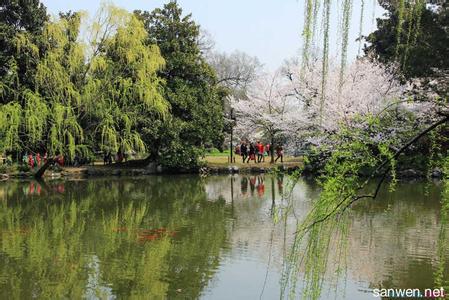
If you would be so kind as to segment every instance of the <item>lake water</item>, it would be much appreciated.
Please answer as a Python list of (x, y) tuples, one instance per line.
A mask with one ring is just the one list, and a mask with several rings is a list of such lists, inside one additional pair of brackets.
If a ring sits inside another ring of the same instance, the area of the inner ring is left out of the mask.
[[(289, 252), (298, 221), (302, 219), (319, 193), (317, 185), (301, 179), (294, 187), (290, 198), (282, 197), (292, 184), (287, 177), (265, 175), (261, 176), (214, 176), (203, 178), (196, 176), (184, 176), (132, 178), (107, 178), (66, 181), (12, 181), (0, 182), (0, 299), (59, 299), (63, 298), (116, 299), (279, 299), (283, 286), (281, 282), (285, 260)], [(442, 187), (437, 183), (412, 182), (399, 184), (394, 193), (382, 191), (377, 199), (361, 202), (352, 210), (350, 218), (346, 276), (335, 285), (326, 283), (321, 299), (373, 299), (373, 288), (431, 288), (449, 279), (449, 253), (446, 246), (447, 230), (441, 225), (440, 196)], [(280, 217), (289, 202), (294, 206), (286, 218)], [(299, 278), (295, 298), (300, 298), (302, 283)]]

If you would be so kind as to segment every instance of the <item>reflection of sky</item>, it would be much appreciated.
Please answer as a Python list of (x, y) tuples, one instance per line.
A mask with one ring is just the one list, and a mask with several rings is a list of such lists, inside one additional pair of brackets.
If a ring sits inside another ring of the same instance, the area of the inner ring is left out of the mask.
[[(229, 299), (264, 299), (280, 299), (280, 275), (278, 271), (272, 268), (267, 269), (267, 263), (245, 259), (236, 260), (231, 258), (227, 258), (222, 261), (221, 267), (215, 275), (216, 280), (213, 280), (207, 289), (203, 292), (202, 299), (224, 300)], [(371, 291), (365, 283), (356, 282), (349, 280), (344, 288), (344, 297), (341, 291), (340, 296), (336, 297), (333, 292), (324, 292), (321, 299), (339, 299), (370, 300), (374, 299)], [(296, 298), (300, 298), (301, 285), (299, 283)], [(339, 289), (343, 290), (343, 286), (339, 286)], [(290, 292), (287, 289), (286, 294)]]
[[(303, 22), (303, 1), (291, 0), (229, 0), (225, 1), (207, 0), (177, 0), (186, 12), (191, 12), (198, 23), (211, 34), (216, 43), (217, 50), (230, 52), (236, 50), (244, 51), (253, 56), (257, 56), (269, 69), (276, 69), (285, 59), (296, 56), (301, 45), (301, 34)], [(92, 15), (99, 8), (100, 0), (80, 0), (74, 1), (42, 0), (52, 14), (56, 14), (60, 11), (73, 10), (71, 11), (86, 10)], [(354, 1), (349, 40), (348, 55), (350, 60), (354, 59), (358, 52), (359, 44), (354, 40), (358, 37), (361, 7), (359, 1)], [(137, 9), (144, 10), (151, 10), (161, 6), (168, 1), (158, 0), (113, 0), (115, 4), (130, 11)], [(334, 3), (331, 14), (331, 49), (335, 54), (337, 50), (339, 31), (338, 27), (339, 21), (337, 16), (342, 12)], [(367, 34), (375, 28), (372, 17), (374, 1), (365, 1), (365, 16), (363, 24), (363, 34)], [(375, 11), (377, 16), (381, 15), (382, 11), (378, 6)], [(337, 3), (342, 1), (331, 1)]]
[(88, 272), (87, 287), (86, 285), (85, 299), (91, 300), (92, 299), (107, 299), (109, 300), (116, 299), (116, 297), (113, 293), (112, 288), (107, 286), (102, 285), (101, 280), (100, 263), (99, 259), (96, 255), (92, 255), (89, 262), (87, 268)]
[[(339, 286), (339, 296), (336, 298), (332, 291), (323, 294), (321, 299), (373, 299), (372, 288), (418, 288), (423, 289), (433, 287), (433, 271), (438, 260), (436, 246), (439, 230), (439, 209), (438, 205), (440, 189), (436, 186), (431, 188), (427, 197), (425, 197), (425, 184), (411, 183), (402, 183), (394, 193), (381, 192), (375, 202), (365, 202), (356, 208), (351, 221), (349, 237), (348, 277), (345, 286)], [(270, 215), (272, 208), (272, 176), (266, 175), (264, 181), (266, 188), (263, 198), (247, 195), (243, 196), (240, 188), (242, 176), (234, 176), (233, 191), (233, 220), (229, 235), (230, 242), (229, 251), (223, 254), (217, 274), (203, 294), (203, 299), (226, 299), (230, 296), (235, 299), (253, 299), (259, 297), (267, 274), (266, 284), (262, 299), (278, 299), (280, 291), (280, 279), (284, 255), (288, 253), (296, 226), (296, 217), (289, 216), (286, 228), (282, 222), (274, 225)], [(304, 181), (299, 181), (293, 191), (295, 213), (298, 219), (302, 219), (310, 207), (310, 201), (318, 195), (316, 189)], [(231, 205), (231, 176), (207, 178), (205, 187), (210, 200), (221, 196)], [(275, 177), (274, 176), (275, 206), (282, 209), (286, 204), (279, 195)], [(296, 292), (299, 296), (301, 289), (300, 284)]]
[[(296, 219), (293, 215), (288, 219), (286, 229), (281, 222), (275, 225), (271, 216), (273, 198), (272, 187), (274, 186), (275, 205), (281, 209), (287, 205), (287, 201), (280, 196), (277, 177), (266, 175), (260, 176), (235, 176), (211, 177), (207, 179), (205, 187), (209, 199), (224, 198), (228, 204), (231, 204), (231, 181), (234, 177), (233, 185), (234, 197), (234, 222), (231, 227), (230, 238), (230, 251), (223, 255), (217, 272), (208, 287), (203, 293), (202, 298), (207, 299), (254, 299), (258, 298), (263, 291), (262, 299), (279, 299), (280, 293), (280, 282), (284, 254), (288, 253), (296, 226)], [(317, 191), (304, 181), (299, 181), (292, 192), (293, 196), (296, 217), (301, 219), (309, 208), (311, 199), (317, 196)], [(348, 299), (373, 299), (367, 283), (358, 283), (348, 280), (347, 285), (344, 290)], [(248, 186), (250, 179), (254, 179), (255, 185), (259, 183), (259, 177), (263, 178), (263, 182), (266, 187), (262, 199), (256, 192), (251, 197), (249, 186), (247, 193), (243, 195), (241, 189), (242, 177), (248, 178)], [(288, 186), (289, 178), (285, 176), (283, 182), (284, 189)], [(299, 283), (296, 294), (300, 295), (301, 285)], [(329, 295), (325, 293), (321, 299), (328, 299)]]

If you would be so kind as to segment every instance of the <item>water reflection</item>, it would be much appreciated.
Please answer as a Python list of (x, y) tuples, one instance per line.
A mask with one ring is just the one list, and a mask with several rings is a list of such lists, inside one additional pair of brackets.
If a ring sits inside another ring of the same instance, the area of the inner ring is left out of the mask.
[[(155, 298), (172, 297), (181, 294), (194, 298), (198, 297), (213, 275), (218, 264), (222, 251), (226, 252), (228, 208), (222, 200), (209, 201), (202, 182), (197, 178), (185, 178), (178, 180), (167, 178), (153, 178), (149, 180), (103, 180), (68, 182), (49, 182), (45, 193), (35, 193), (37, 182), (11, 182), (0, 185), (1, 194), (0, 207), (0, 298), (80, 298), (94, 295), (101, 298), (112, 296), (119, 297)], [(29, 192), (32, 185), (33, 194)], [(60, 193), (62, 185), (64, 193)]]
[[(0, 298), (142, 298), (151, 299), (172, 298), (243, 299), (260, 297), (264, 299), (280, 298), (282, 273), (298, 222), (303, 218), (319, 191), (314, 184), (302, 180), (294, 186), (291, 203), (283, 195), (290, 184), (288, 177), (279, 175), (235, 176), (214, 176), (204, 179), (194, 176), (98, 179), (83, 181), (12, 181), (0, 183)], [(441, 245), (441, 234), (447, 237), (447, 230), (441, 230), (440, 186), (434, 184), (425, 196), (425, 184), (411, 183), (398, 186), (397, 191), (391, 194), (384, 192), (374, 201), (365, 201), (356, 206), (349, 219), (348, 262), (347, 282), (343, 289), (345, 293), (336, 298), (359, 299), (372, 299), (371, 288), (427, 288), (447, 282), (449, 271), (447, 261), (449, 254), (447, 248)], [(298, 296), (301, 291), (301, 284), (298, 280)]]
[[(390, 194), (385, 191), (380, 195), (381, 201), (368, 201), (360, 203), (355, 209), (351, 226), (350, 252), (359, 257), (364, 257), (364, 260), (351, 260), (350, 268), (357, 279), (369, 282), (371, 288), (417, 288), (422, 289), (436, 287), (437, 283), (433, 273), (440, 267), (441, 258), (438, 253), (438, 244), (441, 238), (440, 230), (448, 225), (441, 223), (441, 186), (433, 185), (426, 196), (426, 183), (406, 183), (399, 186), (396, 192)], [(443, 271), (447, 283), (449, 272), (449, 264), (443, 262)], [(443, 258), (449, 257), (449, 253), (446, 248)]]

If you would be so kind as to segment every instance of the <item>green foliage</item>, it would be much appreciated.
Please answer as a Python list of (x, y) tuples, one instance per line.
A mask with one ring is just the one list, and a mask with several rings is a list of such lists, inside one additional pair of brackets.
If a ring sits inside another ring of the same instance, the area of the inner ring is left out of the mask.
[[(381, 134), (386, 119), (382, 119), (378, 116), (369, 116), (359, 120), (363, 123), (367, 123), (368, 128), (360, 125), (350, 128), (344, 127), (331, 138), (336, 140), (325, 164), (318, 182), (322, 189), (320, 197), (312, 203), (312, 207), (304, 219), (298, 225), (293, 244), (284, 269), (284, 278), (282, 282), (283, 291), (284, 295), (288, 287), (294, 287), (300, 272), (304, 272), (305, 287), (303, 293), (304, 298), (316, 299), (320, 298), (324, 281), (332, 274), (344, 271), (346, 263), (340, 259), (346, 257), (348, 226), (351, 210), (355, 202), (375, 198), (385, 178), (390, 174), (390, 192), (394, 191), (397, 180), (396, 170), (398, 166), (398, 151), (410, 138), (408, 131), (402, 133), (400, 137), (391, 136), (375, 143), (371, 137), (372, 133)], [(441, 269), (435, 278), (444, 278), (444, 266), (445, 240), (441, 240)], [(444, 140), (437, 138), (431, 144), (431, 148), (439, 153)], [(443, 131), (443, 124), (432, 129), (433, 135), (439, 135), (438, 132)], [(366, 187), (371, 180), (376, 184), (375, 190), (370, 190)], [(336, 266), (329, 270), (328, 261), (335, 258)], [(368, 179), (360, 176), (364, 169), (370, 170)], [(296, 291), (290, 288), (290, 296), (294, 298)], [(441, 233), (441, 239), (446, 238), (446, 233)], [(337, 241), (336, 247), (331, 241)], [(443, 207), (448, 206), (443, 201)], [(442, 229), (447, 225), (442, 224)]]
[[(342, 85), (344, 77), (344, 73), (347, 61), (347, 57), (348, 39), (351, 19), (352, 9), (352, 0), (344, 0), (343, 3), (343, 14), (342, 23), (341, 28), (342, 26), (342, 49), (340, 65), (340, 89)], [(364, 5), (362, 1), (362, 10)]]
[(93, 45), (100, 45), (96, 55), (91, 59), (88, 79), (82, 96), (86, 110), (90, 113), (88, 120), (93, 128), (89, 133), (95, 140), (101, 140), (101, 149), (116, 151), (120, 149), (124, 151), (136, 151), (141, 152), (145, 151), (146, 147), (139, 130), (140, 120), (143, 114), (147, 114), (149, 121), (158, 118), (164, 118), (168, 113), (169, 105), (161, 93), (161, 78), (157, 76), (157, 71), (164, 67), (164, 61), (157, 46), (151, 44), (147, 46), (148, 35), (141, 22), (134, 15), (128, 14), (126, 11), (108, 7), (106, 20), (118, 20), (123, 24), (106, 24), (104, 29), (99, 29), (100, 33), (107, 31), (107, 27), (117, 27), (115, 34), (103, 40), (93, 40), (89, 42)]
[[(0, 82), (5, 83), (12, 88), (17, 89), (28, 88), (33, 89), (34, 84), (33, 79), (36, 67), (39, 60), (39, 49), (38, 42), (45, 23), (48, 19), (45, 6), (38, 0), (32, 0), (28, 1), (22, 0), (13, 0), (9, 1), (0, 1)], [(14, 100), (15, 96), (14, 90), (8, 90), (3, 96), (0, 103), (5, 103)], [(11, 82), (11, 77), (15, 77), (15, 83)]]
[(162, 79), (156, 74), (165, 64), (157, 45), (147, 45), (148, 35), (142, 23), (134, 15), (110, 5), (104, 5), (90, 27), (91, 33), (87, 46), (79, 36), (81, 24), (86, 21), (82, 13), (69, 13), (60, 15), (60, 19), (43, 24), (38, 39), (33, 39), (30, 31), (18, 32), (13, 38), (16, 54), (25, 52), (28, 58), (38, 58), (29, 86), (22, 82), (20, 65), (11, 60), (8, 71), (1, 81), (2, 108), (0, 114), (0, 151), (48, 151), (50, 155), (62, 153), (72, 159), (76, 154), (84, 156), (97, 149), (114, 151), (118, 150), (144, 152), (146, 147), (138, 127), (142, 114), (148, 113), (148, 121), (164, 118), (168, 113), (169, 105), (161, 93)]
[[(151, 13), (146, 12), (133, 14), (109, 4), (103, 4), (92, 22), (88, 22), (84, 14), (77, 12), (60, 13), (59, 18), (49, 21), (43, 6), (37, 0), (29, 1), (13, 1), (1, 5), (0, 16), (0, 43), (1, 47), (0, 60), (0, 152), (48, 152), (49, 156), (61, 153), (72, 159), (77, 155), (88, 156), (95, 151), (150, 152), (153, 158), (162, 162), (165, 166), (174, 168), (180, 166), (192, 168), (200, 164), (198, 158), (211, 146), (221, 147), (223, 141), (223, 102), (226, 92), (217, 83), (215, 71), (206, 62), (199, 48), (199, 27), (188, 15), (183, 17), (181, 8), (174, 1)], [(87, 28), (86, 34), (81, 36), (81, 28)]]
[(446, 29), (449, 18), (449, 3), (443, 2), (438, 10), (434, 11), (425, 7), (425, 1), (416, 1), (416, 5), (410, 6), (409, 2), (404, 1), (400, 1), (401, 5), (397, 6), (387, 4), (391, 1), (385, 1), (384, 7), (387, 11), (386, 18), (381, 18), (377, 19), (377, 30), (373, 32), (366, 38), (370, 45), (365, 48), (365, 53), (374, 52), (377, 58), (382, 62), (390, 63), (396, 61), (400, 62), (400, 67), (402, 72), (406, 78), (415, 77), (422, 77), (432, 75), (435, 68), (444, 70), (449, 68), (449, 50), (447, 46), (449, 43), (449, 34)]
[[(82, 298), (88, 295), (107, 298), (109, 290), (101, 288), (106, 281), (113, 290), (113, 295), (119, 298), (158, 299), (179, 297), (178, 289), (182, 289), (184, 295), (197, 299), (207, 286), (220, 261), (220, 257), (226, 249), (228, 231), (227, 222), (230, 209), (222, 201), (210, 201), (199, 178), (165, 178), (123, 180), (115, 181), (110, 179), (75, 182), (54, 181), (41, 184), (37, 182), (3, 183), (0, 187), (0, 252), (2, 259), (0, 266), (0, 277), (10, 279), (0, 281), (0, 298), (7, 298), (17, 294), (19, 298)], [(157, 229), (166, 229), (166, 233), (173, 233), (174, 237), (164, 233), (155, 235)], [(87, 280), (98, 280), (99, 285), (86, 285)], [(64, 194), (53, 192), (59, 187), (64, 187)], [(145, 240), (141, 238), (152, 234), (154, 239)], [(34, 201), (16, 201), (19, 199), (38, 200)], [(35, 289), (25, 288), (32, 285)], [(166, 278), (173, 279), (169, 283)]]
[[(165, 80), (163, 92), (164, 96), (170, 103), (171, 117), (162, 122), (149, 124), (143, 120), (142, 125), (152, 139), (148, 144), (153, 155), (162, 158), (164, 164), (173, 167), (178, 165), (191, 167), (198, 164), (198, 155), (204, 152), (205, 147), (214, 145), (221, 146), (223, 139), (223, 115), (222, 111), (223, 103), (219, 88), (216, 84), (215, 73), (202, 56), (198, 46), (199, 32), (199, 26), (191, 19), (191, 15), (183, 16), (182, 10), (176, 2), (170, 2), (160, 9), (155, 9), (152, 13), (136, 11), (135, 15), (142, 20), (149, 35), (148, 43), (156, 43), (159, 47), (162, 55), (165, 59), (166, 63), (165, 69), (158, 74)], [(156, 128), (149, 128), (149, 126), (156, 126)]]
[(322, 69), (321, 90), (320, 113), (320, 123), (322, 122), (324, 102), (326, 96), (325, 93), (327, 83), (327, 79), (329, 67), (329, 40), (330, 18), (331, 4), (331, 0), (324, 0), (323, 7), (323, 20), (324, 24), (323, 41), (323, 50)]
[[(360, 189), (367, 183), (360, 179), (359, 175), (363, 168), (373, 168), (381, 162), (385, 157), (387, 150), (382, 153), (374, 152), (363, 129), (343, 128), (335, 139), (342, 141), (334, 149), (330, 157), (326, 162), (323, 173), (319, 180), (322, 190), (319, 198), (314, 202), (311, 210), (303, 221), (299, 223), (292, 248), (288, 260), (288, 265), (284, 271), (285, 281), (282, 286), (284, 290), (289, 286), (295, 286), (300, 270), (304, 267), (304, 275), (305, 287), (303, 293), (305, 299), (319, 299), (323, 283), (327, 269), (330, 250), (330, 241), (336, 238), (338, 242), (338, 249), (345, 251), (347, 240), (347, 217), (344, 213), (346, 209), (358, 195)], [(291, 288), (289, 297), (294, 298), (295, 290)], [(379, 149), (387, 149), (387, 145), (380, 145)], [(343, 253), (340, 257), (344, 257)]]
[(395, 154), (387, 144), (380, 144), (378, 147), (380, 154), (388, 160), (390, 165), (390, 172), (391, 176), (390, 185), (390, 192), (393, 192), (397, 184), (396, 167), (397, 163), (395, 158), (394, 155)]
[(358, 55), (360, 55), (360, 52), (362, 43), (362, 39), (363, 25), (365, 13), (365, 0), (361, 0), (360, 16), (359, 23), (359, 33), (358, 40), (359, 42)]
[(313, 32), (314, 28), (311, 26), (315, 25), (313, 24), (314, 20), (314, 3), (318, 2), (319, 1), (307, 0), (306, 2), (304, 22), (304, 26), (302, 34), (303, 38), (303, 44), (304, 42), (302, 56), (303, 68), (308, 65), (309, 61), (309, 54), (313, 38)]
[(19, 134), (19, 129), (22, 119), (22, 110), (20, 105), (16, 102), (10, 102), (10, 103), (3, 105), (0, 111), (0, 132), (1, 134), (0, 145), (2, 149), (9, 150), (13, 150), (18, 147), (20, 142), (18, 132)]

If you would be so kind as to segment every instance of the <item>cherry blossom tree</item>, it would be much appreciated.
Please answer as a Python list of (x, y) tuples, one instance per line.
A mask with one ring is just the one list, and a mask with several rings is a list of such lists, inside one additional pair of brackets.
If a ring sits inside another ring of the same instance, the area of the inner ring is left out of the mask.
[(252, 139), (265, 137), (271, 142), (271, 162), (274, 162), (274, 157), (273, 146), (277, 140), (282, 135), (287, 136), (296, 132), (302, 115), (304, 111), (301, 104), (297, 100), (289, 91), (290, 86), (288, 80), (279, 72), (275, 72), (271, 74), (266, 73), (259, 76), (249, 87), (246, 97), (242, 99), (232, 97), (231, 104), (235, 111), (236, 121), (236, 133), (241, 137)]
[[(232, 107), (234, 108), (237, 121), (235, 129), (239, 136), (253, 139), (265, 137), (273, 144), (277, 140), (282, 140), (291, 150), (299, 144), (308, 144), (321, 145), (333, 143), (329, 137), (340, 131), (341, 128), (361, 128), (368, 125), (360, 121), (367, 117), (377, 116), (390, 109), (395, 109), (396, 120), (405, 115), (412, 115), (415, 121), (421, 115), (426, 114), (429, 110), (428, 105), (407, 102), (406, 87), (396, 79), (394, 71), (382, 65), (371, 62), (367, 59), (359, 59), (347, 67), (342, 77), (338, 66), (330, 62), (327, 84), (323, 91), (321, 84), (322, 73), (319, 59), (313, 59), (305, 66), (297, 61), (288, 61), (283, 68), (275, 72), (261, 74), (249, 87), (245, 98), (232, 98)], [(384, 137), (390, 138), (396, 134), (400, 136), (403, 131), (410, 130), (410, 122), (405, 126), (401, 126), (394, 122), (394, 128), (388, 128), (386, 132), (372, 136), (372, 142), (376, 143)]]
[(340, 69), (331, 60), (327, 83), (323, 91), (320, 80), (322, 76), (320, 61), (316, 59), (304, 67), (292, 60), (286, 64), (283, 70), (290, 82), (292, 92), (300, 102), (304, 103), (310, 122), (322, 131), (335, 132), (342, 123), (349, 125), (356, 116), (378, 113), (387, 106), (399, 100), (403, 96), (404, 88), (396, 78), (394, 72), (382, 65), (373, 63), (366, 59), (358, 59), (347, 68), (340, 81)]

